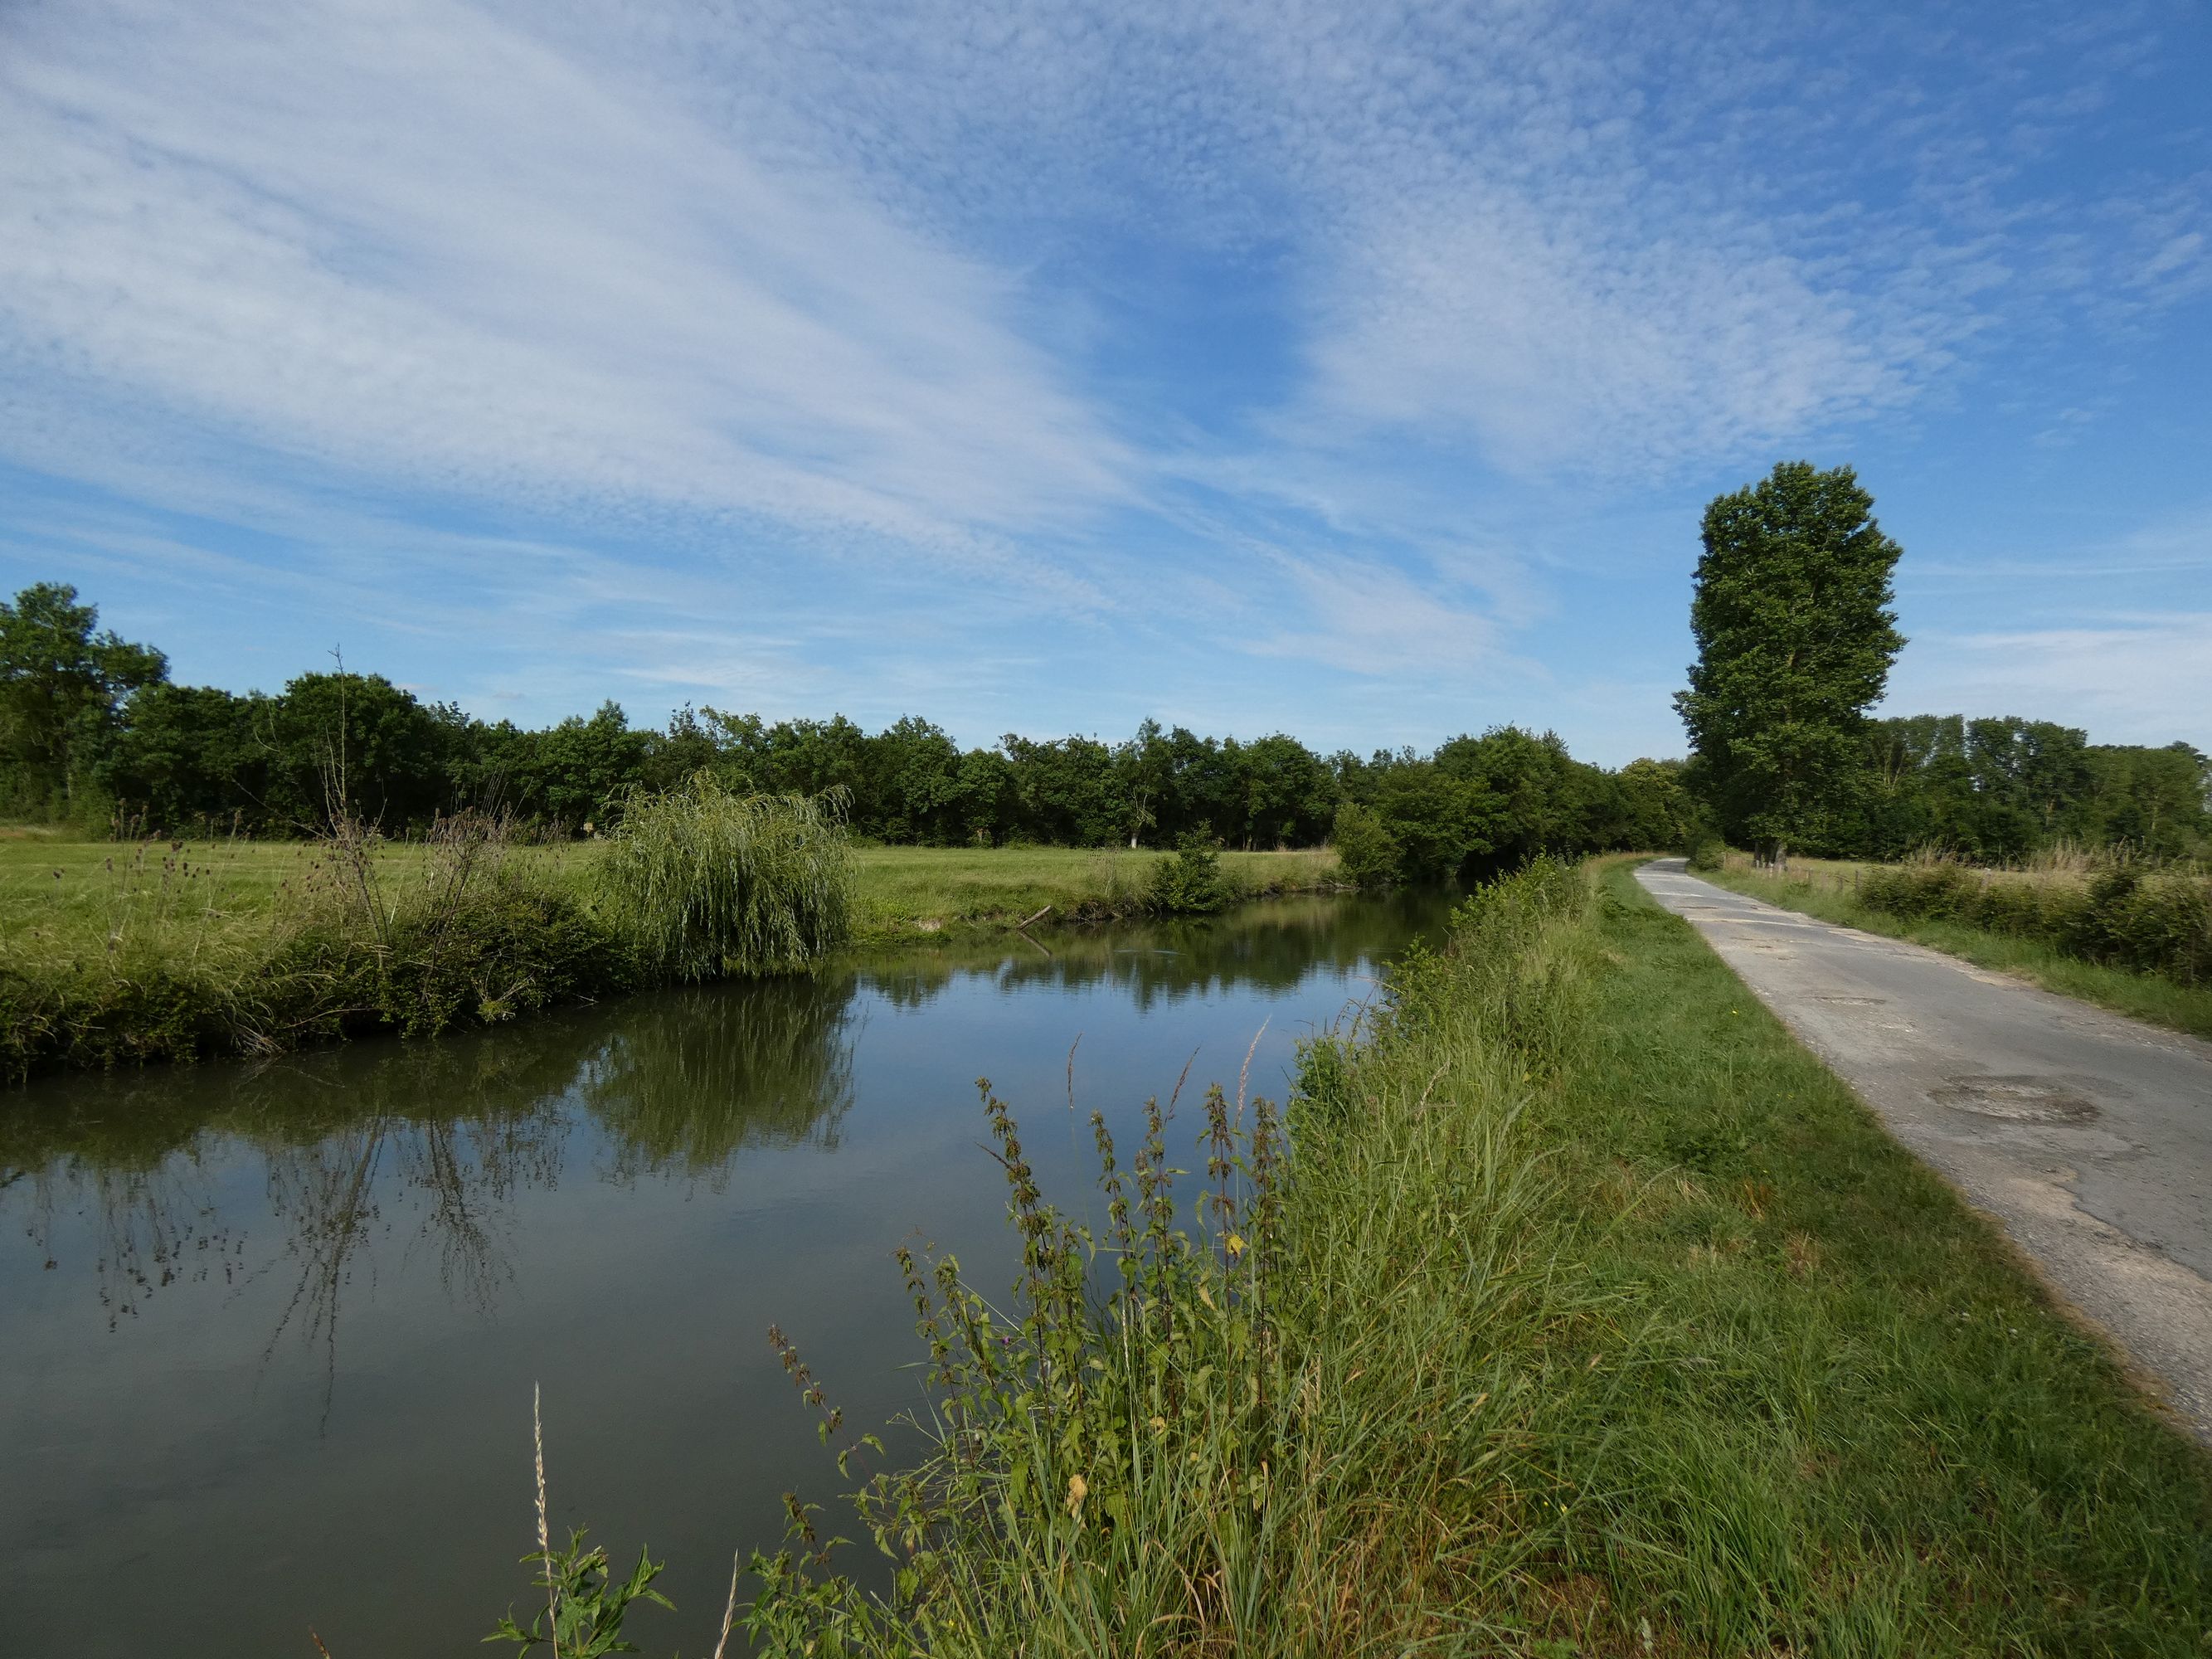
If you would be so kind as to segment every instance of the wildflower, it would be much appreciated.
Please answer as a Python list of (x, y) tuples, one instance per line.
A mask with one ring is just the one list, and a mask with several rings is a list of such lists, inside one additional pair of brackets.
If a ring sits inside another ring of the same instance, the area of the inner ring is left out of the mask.
[(1081, 1510), (1088, 1491), (1087, 1482), (1079, 1473), (1070, 1476), (1066, 1503), (1067, 1510), (1071, 1516), (1079, 1520)]

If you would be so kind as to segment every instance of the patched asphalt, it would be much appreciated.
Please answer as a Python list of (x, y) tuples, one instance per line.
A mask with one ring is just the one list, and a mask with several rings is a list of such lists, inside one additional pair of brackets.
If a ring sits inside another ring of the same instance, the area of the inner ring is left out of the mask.
[(1874, 1109), (1894, 1136), (2000, 1224), (2068, 1303), (2104, 1330), (2200, 1438), (2212, 1444), (2212, 1044), (2132, 1021), (1932, 951), (1784, 911), (1698, 879), (1675, 858), (1644, 866), (1637, 878), (1664, 906), (1689, 921), (1751, 990)]

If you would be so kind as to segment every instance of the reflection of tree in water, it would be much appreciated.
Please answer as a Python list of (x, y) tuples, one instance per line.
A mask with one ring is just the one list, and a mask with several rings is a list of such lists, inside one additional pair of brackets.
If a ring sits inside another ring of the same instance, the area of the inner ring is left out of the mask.
[[(321, 1344), (332, 1368), (342, 1292), (373, 1261), (367, 1243), (396, 1237), (406, 1255), (431, 1253), (446, 1291), (489, 1312), (513, 1278), (506, 1246), (520, 1191), (557, 1187), (579, 1105), (611, 1141), (612, 1176), (706, 1178), (719, 1186), (748, 1146), (835, 1145), (854, 1095), (850, 1009), (861, 985), (899, 1006), (920, 1007), (962, 976), (987, 975), (1005, 989), (1119, 984), (1141, 1008), (1237, 986), (1287, 990), (1318, 969), (1346, 973), (1380, 960), (1442, 920), (1443, 899), (1415, 894), (1389, 902), (1320, 898), (1273, 902), (1205, 921), (1053, 932), (1047, 950), (1024, 942), (870, 953), (836, 974), (689, 989), (430, 1042), (369, 1043), (261, 1064), (230, 1063), (46, 1081), (8, 1099), (0, 1111), (0, 1213), (15, 1215), (49, 1267), (63, 1215), (82, 1212), (99, 1241), (92, 1277), (112, 1326), (164, 1285), (297, 1273), (270, 1346), (291, 1332)], [(283, 1235), (279, 1249), (252, 1266), (237, 1206), (235, 1143), (259, 1155), (266, 1205)]]
[(54, 1255), (58, 1212), (64, 1207), (87, 1213), (98, 1234), (94, 1282), (111, 1332), (156, 1290), (179, 1282), (234, 1284), (243, 1270), (244, 1235), (232, 1231), (193, 1165), (172, 1159), (143, 1169), (73, 1159), (64, 1165), (23, 1169), (0, 1163), (0, 1199), (19, 1187), (15, 1200), (24, 1206), (23, 1232), (48, 1272), (61, 1266)]
[(1214, 917), (1124, 924), (1050, 933), (1044, 946), (999, 941), (920, 946), (902, 952), (871, 952), (859, 963), (864, 984), (896, 1006), (919, 1007), (958, 977), (987, 973), (1005, 989), (1086, 987), (1109, 981), (1126, 988), (1139, 1009), (1242, 987), (1277, 993), (1297, 988), (1317, 969), (1347, 974), (1394, 955), (1414, 933), (1438, 933), (1451, 902), (1449, 894), (1416, 890), (1370, 900), (1318, 896), (1270, 901)]
[[(29, 1089), (0, 1114), (0, 1210), (20, 1210), (26, 1235), (50, 1268), (64, 1217), (81, 1213), (103, 1241), (91, 1273), (112, 1326), (156, 1290), (183, 1279), (240, 1284), (279, 1273), (297, 1277), (269, 1346), (295, 1333), (333, 1357), (343, 1291), (374, 1262), (366, 1245), (396, 1239), (405, 1258), (431, 1253), (446, 1291), (489, 1313), (513, 1278), (506, 1246), (520, 1191), (557, 1187), (580, 1103), (611, 1139), (617, 1176), (667, 1173), (720, 1176), (745, 1145), (786, 1144), (834, 1129), (853, 1095), (845, 1018), (853, 984), (847, 979), (780, 981), (639, 999), (508, 1029), (414, 1043), (373, 1043), (257, 1065), (236, 1063), (57, 1080)], [(237, 1143), (259, 1156), (265, 1205), (283, 1235), (277, 1249), (250, 1266), (234, 1189)]]
[(708, 1178), (720, 1189), (740, 1151), (750, 1146), (792, 1146), (810, 1140), (832, 1149), (853, 1097), (852, 1049), (848, 1029), (854, 983), (848, 975), (828, 974), (692, 988), (635, 1005), (632, 1016), (583, 1069), (576, 1084), (581, 1100), (614, 1141), (614, 1176), (619, 1179), (672, 1174)]
[(297, 1281), (264, 1352), (271, 1355), (289, 1330), (324, 1347), (326, 1411), (334, 1379), (341, 1294), (351, 1283), (364, 1246), (378, 1237), (405, 1234), (403, 1259), (424, 1248), (434, 1252), (441, 1286), (489, 1316), (514, 1274), (504, 1247), (513, 1218), (509, 1200), (524, 1186), (556, 1186), (568, 1126), (555, 1097), (525, 1093), (488, 1110), (441, 1116), (379, 1109), (313, 1142), (268, 1158), (267, 1192), (270, 1214), (288, 1231), (281, 1259), (292, 1264)]

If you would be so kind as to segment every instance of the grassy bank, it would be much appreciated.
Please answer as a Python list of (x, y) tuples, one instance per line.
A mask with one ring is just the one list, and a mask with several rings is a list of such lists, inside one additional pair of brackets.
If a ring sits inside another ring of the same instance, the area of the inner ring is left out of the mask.
[[(865, 941), (943, 932), (1003, 931), (1046, 911), (1038, 926), (1131, 916), (1146, 911), (1155, 872), (1170, 854), (1149, 850), (1036, 848), (958, 849), (879, 847), (860, 849), (855, 934)], [(1284, 852), (1220, 854), (1220, 871), (1235, 900), (1323, 890), (1337, 884), (1337, 861), (1332, 850), (1319, 848)]]
[[(82, 957), (118, 932), (184, 924), (200, 933), (253, 927), (319, 876), (323, 850), (307, 842), (229, 841), (176, 845), (76, 842), (40, 834), (0, 835), (0, 940), (10, 951)], [(855, 853), (854, 932), (862, 940), (963, 931), (1000, 931), (1050, 908), (1041, 925), (1136, 915), (1144, 909), (1153, 869), (1170, 854), (1152, 850), (1019, 848), (999, 849), (861, 847)], [(1330, 889), (1338, 881), (1335, 855), (1326, 848), (1275, 853), (1223, 853), (1220, 866), (1239, 896), (1255, 898)], [(605, 842), (571, 842), (515, 848), (511, 856), (548, 882), (584, 896)], [(421, 843), (380, 845), (373, 855), (391, 879), (404, 880), (428, 855)]]
[[(1884, 866), (1837, 861), (1792, 860), (1787, 876), (1761, 872), (1741, 854), (1731, 854), (1724, 869), (1701, 873), (1705, 878), (1753, 897), (1829, 921), (1929, 946), (1987, 968), (2152, 1024), (2212, 1040), (2212, 983), (2185, 983), (2166, 975), (2085, 959), (2050, 932), (2001, 932), (1965, 916), (1911, 915), (1869, 901), (1869, 881), (1882, 873)], [(2060, 884), (2026, 874), (1995, 872), (1987, 879), (2027, 890)], [(2010, 913), (2032, 918), (2067, 913), (2065, 905), (2022, 902), (2008, 908)]]
[[(920, 1323), (929, 1455), (861, 1487), (859, 1521), (797, 1510), (787, 1548), (753, 1558), (749, 1626), (764, 1651), (796, 1654), (2203, 1654), (2212, 1615), (2212, 1466), (2131, 1392), (2106, 1352), (2055, 1310), (1993, 1231), (1893, 1141), (1680, 921), (1656, 908), (1615, 860), (1589, 878), (1541, 865), (1480, 895), (1440, 954), (1414, 953), (1355, 1041), (1313, 1045), (1283, 1134), (1269, 1108), (1217, 1093), (1118, 1150), (1104, 1138), (1096, 1231), (1054, 1210), (1033, 1183), (1010, 1109), (986, 1098), (1026, 1264), (1015, 1287), (967, 1285), (954, 1261), (907, 1261)], [(828, 1441), (867, 1464), (878, 1455), (830, 1406), (836, 1388), (776, 1338)], [(889, 1601), (862, 1593), (821, 1536), (874, 1537), (898, 1565)], [(597, 1579), (566, 1563), (555, 1600), (571, 1620), (605, 1607)]]
[[(784, 939), (784, 901), (732, 919), (730, 938), (684, 939), (703, 914), (685, 896), (711, 898), (726, 858), (704, 845), (655, 874), (626, 866), (613, 842), (459, 848), (450, 834), (431, 843), (88, 843), (24, 834), (0, 836), (0, 1073), (276, 1050), (387, 1029), (412, 1033), (507, 1018), (550, 1004), (611, 995), (641, 986), (711, 975), (731, 952), (766, 969), (816, 955), (832, 936), (865, 945), (917, 942), (1138, 914), (1150, 908), (1164, 853), (1072, 849), (860, 848), (836, 902), (808, 899), (801, 908), (836, 925), (804, 927)], [(1334, 878), (1330, 853), (1224, 854), (1219, 861), (1221, 902), (1328, 888)], [(796, 903), (809, 884), (795, 878), (775, 885)], [(744, 908), (738, 893), (714, 901)]]

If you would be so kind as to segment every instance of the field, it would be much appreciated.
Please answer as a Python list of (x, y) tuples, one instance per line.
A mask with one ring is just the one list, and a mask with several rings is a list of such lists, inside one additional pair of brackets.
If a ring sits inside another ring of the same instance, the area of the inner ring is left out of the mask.
[[(1907, 918), (1869, 906), (1858, 897), (1859, 884), (1882, 866), (1850, 861), (1791, 858), (1785, 876), (1756, 869), (1746, 855), (1730, 853), (1726, 868), (1703, 877), (1753, 897), (1828, 921), (1935, 948), (1994, 971), (2012, 974), (2048, 990), (2094, 1003), (2130, 1017), (2202, 1037), (2212, 1038), (2212, 986), (2182, 984), (2163, 975), (2082, 960), (2046, 940), (1999, 932), (1952, 918)], [(2067, 879), (2062, 873), (1998, 871), (1982, 873), (1991, 882), (2021, 885)]]
[[(1052, 906), (1043, 922), (1131, 913), (1140, 908), (1152, 868), (1169, 854), (1147, 850), (1057, 848), (949, 849), (882, 847), (860, 851), (857, 926), (862, 939), (947, 928), (1009, 927)], [(1263, 896), (1326, 887), (1335, 879), (1336, 855), (1325, 848), (1290, 852), (1221, 854), (1221, 869), (1244, 895)]]
[[(61, 963), (107, 954), (112, 942), (150, 942), (187, 957), (246, 948), (265, 938), (282, 912), (337, 878), (325, 851), (312, 843), (238, 841), (142, 844), (65, 841), (30, 831), (0, 832), (0, 941), (20, 963)], [(1152, 867), (1167, 854), (1147, 850), (1035, 848), (988, 849), (873, 847), (859, 849), (856, 934), (861, 941), (1008, 927), (1050, 907), (1039, 926), (1139, 910)], [(1321, 849), (1280, 853), (1224, 853), (1221, 867), (1243, 892), (1255, 896), (1327, 887), (1335, 877), (1334, 854)], [(511, 855), (539, 866), (580, 893), (600, 847), (589, 842), (518, 848)], [(404, 884), (424, 860), (422, 848), (393, 842), (374, 854), (385, 880)]]

